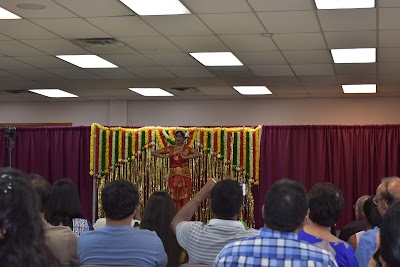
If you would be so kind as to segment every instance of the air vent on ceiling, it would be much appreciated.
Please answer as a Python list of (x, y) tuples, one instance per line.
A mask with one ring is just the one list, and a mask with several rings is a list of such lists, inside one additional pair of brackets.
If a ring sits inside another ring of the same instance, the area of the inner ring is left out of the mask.
[(5, 94), (15, 94), (13, 95), (18, 94), (26, 93), (29, 91), (18, 89), (20, 90), (7, 90), (1, 91)]
[(86, 39), (74, 39), (72, 40), (74, 43), (79, 45), (83, 47), (122, 47), (126, 45), (122, 42), (114, 38), (88, 38)]
[(192, 87), (173, 87), (168, 90), (169, 91), (174, 94), (185, 95), (185, 94), (190, 95), (197, 94), (201, 92), (196, 88)]

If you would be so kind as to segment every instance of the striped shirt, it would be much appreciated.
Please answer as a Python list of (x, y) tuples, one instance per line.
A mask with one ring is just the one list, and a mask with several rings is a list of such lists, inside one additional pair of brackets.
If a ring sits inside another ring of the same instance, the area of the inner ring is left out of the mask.
[(213, 267), (254, 267), (259, 266), (282, 267), (338, 267), (335, 259), (331, 253), (327, 251), (307, 243), (303, 241), (299, 241), (297, 233), (287, 232), (282, 232), (265, 228), (261, 228), (258, 235), (256, 236), (233, 242), (226, 246), (217, 257), (214, 263)]
[(233, 241), (252, 236), (257, 235), (258, 231), (253, 229), (246, 230), (243, 224), (239, 221), (215, 219), (211, 219), (206, 225), (202, 222), (191, 222), (185, 221), (178, 224), (176, 228), (176, 234), (177, 240), (181, 247), (186, 250), (189, 256), (189, 263), (209, 264), (209, 265), (213, 263), (217, 255), (225, 245)]

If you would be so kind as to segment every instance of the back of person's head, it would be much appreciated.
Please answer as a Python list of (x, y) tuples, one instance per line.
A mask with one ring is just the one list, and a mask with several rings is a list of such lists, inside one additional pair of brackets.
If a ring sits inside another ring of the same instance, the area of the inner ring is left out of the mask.
[(37, 196), (35, 191), (27, 180), (27, 175), (20, 171), (9, 168), (0, 168), (0, 205), (1, 209), (0, 214), (0, 260), (1, 266), (50, 266), (54, 259), (45, 242), (43, 222), (39, 215), (37, 208)]
[(371, 196), (367, 195), (363, 195), (356, 201), (355, 208), (356, 219), (359, 220), (361, 220), (363, 217), (363, 208), (365, 201)]
[(104, 212), (107, 218), (118, 221), (128, 218), (130, 216), (132, 216), (139, 201), (139, 194), (137, 188), (130, 182), (126, 180), (114, 180), (106, 185), (102, 192), (101, 198)]
[(163, 243), (166, 252), (168, 257), (168, 263), (167, 267), (178, 266), (180, 262), (180, 258), (179, 258), (181, 250), (178, 244), (175, 236), (170, 225), (173, 219), (177, 212), (176, 207), (172, 199), (168, 193), (164, 191), (157, 191), (152, 194), (148, 200), (144, 209), (142, 218), (140, 226), (141, 229), (147, 229), (153, 231), (155, 231)]
[(386, 212), (382, 219), (382, 222), (380, 228), (380, 242), (381, 246), (380, 251), (382, 259), (385, 261), (387, 267), (396, 267), (400, 266), (400, 212), (400, 201), (394, 201)]
[(78, 190), (75, 184), (69, 179), (60, 179), (53, 184), (51, 190), (47, 205), (45, 212), (45, 217), (48, 222), (53, 225), (63, 225), (72, 227), (72, 218), (81, 218), (82, 216), (81, 208)]
[(342, 211), (344, 207), (344, 199), (342, 193), (340, 189), (334, 185), (330, 183), (319, 183), (314, 185), (309, 192), (309, 218), (315, 223), (322, 226), (332, 227), (335, 223), (339, 215)]
[(50, 197), (51, 187), (50, 183), (48, 181), (38, 174), (34, 173), (30, 173), (28, 176), (28, 179), (30, 182), (37, 195), (38, 199), (38, 208), (39, 212), (43, 213), (46, 210), (49, 197)]
[(379, 226), (381, 222), (381, 216), (376, 206), (373, 201), (373, 197), (369, 197), (365, 202), (363, 207), (363, 211), (365, 215), (365, 219), (368, 224), (372, 227)]
[(386, 200), (387, 201), (389, 206), (395, 201), (398, 200), (400, 200), (400, 178), (398, 177), (387, 177), (383, 179), (382, 178), (382, 183), (386, 184), (385, 185), (385, 189), (387, 190), (382, 191), (382, 199)]
[(211, 208), (213, 213), (216, 218), (223, 219), (231, 219), (235, 217), (240, 211), (242, 205), (243, 197), (243, 193), (242, 188), (238, 182), (230, 179), (228, 179), (217, 182), (212, 189), (211, 194)]
[(263, 209), (264, 207), (264, 218), (265, 226), (271, 229), (286, 232), (294, 232), (303, 224), (308, 208), (308, 198), (307, 193), (303, 185), (295, 181), (288, 179), (283, 179), (274, 183), (265, 195)]

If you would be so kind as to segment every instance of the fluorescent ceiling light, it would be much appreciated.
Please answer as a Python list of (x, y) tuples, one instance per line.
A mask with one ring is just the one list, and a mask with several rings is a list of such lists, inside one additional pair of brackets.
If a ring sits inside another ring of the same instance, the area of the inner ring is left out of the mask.
[(351, 85), (342, 85), (343, 91), (345, 93), (376, 93), (376, 84), (355, 84)]
[(241, 94), (244, 95), (261, 95), (272, 94), (272, 92), (265, 86), (233, 86), (233, 88)]
[(374, 8), (375, 6), (375, 0), (315, 0), (316, 5), (318, 10), (319, 9), (348, 9), (367, 8)]
[(0, 19), (20, 19), (22, 18), (13, 13), (5, 9), (0, 7)]
[(130, 90), (144, 96), (172, 96), (174, 95), (160, 88), (129, 88), (129, 90)]
[(176, 0), (119, 0), (132, 10), (139, 15), (169, 15), (188, 14), (192, 14), (180, 1)]
[(201, 63), (206, 66), (241, 66), (243, 65), (236, 56), (235, 56), (230, 52), (197, 52), (193, 53), (189, 53), (189, 54)]
[(28, 91), (35, 93), (45, 96), (53, 98), (61, 98), (74, 97), (78, 97), (78, 96), (64, 91), (59, 89), (32, 89)]
[(336, 63), (371, 63), (376, 62), (376, 48), (355, 48), (351, 49), (331, 49), (331, 53), (334, 61)]
[(119, 67), (106, 60), (96, 55), (56, 55), (56, 57), (57, 57), (72, 64), (82, 68), (117, 68)]

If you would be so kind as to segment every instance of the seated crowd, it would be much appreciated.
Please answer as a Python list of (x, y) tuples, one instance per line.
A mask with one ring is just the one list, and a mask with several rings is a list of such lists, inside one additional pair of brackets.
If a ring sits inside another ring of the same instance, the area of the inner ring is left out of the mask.
[[(261, 211), (265, 225), (260, 230), (250, 229), (239, 219), (243, 201), (242, 187), (235, 180), (225, 179), (220, 181), (216, 178), (210, 179), (188, 203), (178, 210), (168, 193), (162, 191), (154, 192), (147, 201), (142, 214), (138, 188), (127, 180), (116, 180), (108, 183), (102, 191), (101, 197), (105, 218), (99, 219), (94, 226), (82, 216), (77, 188), (70, 179), (62, 179), (51, 185), (38, 174), (27, 174), (11, 168), (0, 168), (0, 266), (110, 266), (171, 267), (194, 264), (219, 267), (226, 266), (350, 266), (371, 267), (380, 266), (389, 267), (400, 266), (400, 177), (384, 178), (376, 190), (375, 196), (361, 196), (354, 207), (357, 220), (345, 226), (339, 238), (331, 232), (345, 204), (341, 190), (330, 183), (315, 184), (308, 193), (301, 183), (288, 179), (282, 179), (273, 184), (266, 193)], [(193, 221), (194, 214), (206, 199), (211, 199), (211, 210), (214, 218), (207, 222)]]

